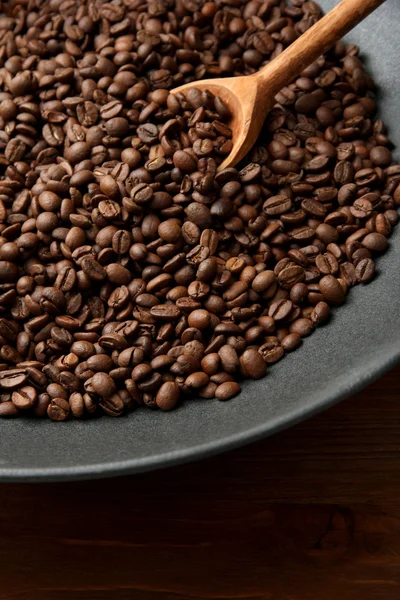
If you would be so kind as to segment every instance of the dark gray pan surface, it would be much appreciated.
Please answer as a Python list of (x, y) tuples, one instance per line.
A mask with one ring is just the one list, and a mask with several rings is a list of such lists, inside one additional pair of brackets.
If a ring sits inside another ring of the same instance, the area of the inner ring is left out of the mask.
[[(47, 420), (30, 420), (0, 421), (0, 480), (42, 480), (87, 478), (143, 471), (207, 456), (259, 439), (325, 408), (366, 385), (400, 360), (400, 225), (391, 240), (390, 251), (378, 261), (379, 276), (372, 284), (352, 290), (348, 303), (337, 311), (331, 323), (306, 340), (302, 348), (273, 367), (264, 380), (246, 383), (240, 396), (227, 403), (215, 401), (193, 401), (170, 413), (140, 410), (123, 419), (103, 418), (86, 422), (53, 423)], [(400, 62), (399, 58), (400, 0), (389, 0), (349, 36), (350, 41), (360, 44), (369, 69), (381, 87), (380, 102), (381, 114), (389, 125), (391, 138), (400, 146)], [(323, 9), (331, 8), (337, 1), (322, 0)]]

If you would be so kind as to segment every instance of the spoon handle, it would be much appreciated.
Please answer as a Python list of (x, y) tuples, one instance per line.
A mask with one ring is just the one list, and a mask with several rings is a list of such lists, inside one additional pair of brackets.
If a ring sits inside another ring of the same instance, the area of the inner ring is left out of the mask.
[(261, 94), (275, 95), (288, 84), (319, 57), (327, 51), (342, 37), (382, 4), (386, 0), (341, 0), (330, 12), (317, 22), (294, 42), (284, 51), (254, 75), (258, 80), (258, 84)]

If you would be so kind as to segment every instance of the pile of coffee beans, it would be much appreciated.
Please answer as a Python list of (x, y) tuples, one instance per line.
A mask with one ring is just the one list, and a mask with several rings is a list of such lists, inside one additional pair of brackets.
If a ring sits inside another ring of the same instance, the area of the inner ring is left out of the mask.
[(11, 0), (2, 5), (0, 33), (0, 416), (35, 415), (58, 421), (102, 414), (118, 417), (141, 405), (168, 411), (189, 398), (228, 400), (239, 393), (242, 378), (263, 378), (269, 366), (300, 346), (302, 339), (329, 319), (331, 308), (343, 304), (351, 287), (373, 280), (376, 257), (387, 249), (389, 235), (399, 219), (395, 206), (400, 204), (400, 165), (392, 165), (392, 146), (382, 120), (375, 118), (374, 84), (358, 55), (359, 49), (340, 42), (279, 93), (255, 148), (238, 168), (216, 169), (232, 148), (229, 110), (219, 98), (194, 88), (186, 97), (169, 93), (173, 88), (196, 79), (250, 74), (279, 54), (322, 16), (316, 3), (302, 0), (111, 0)]

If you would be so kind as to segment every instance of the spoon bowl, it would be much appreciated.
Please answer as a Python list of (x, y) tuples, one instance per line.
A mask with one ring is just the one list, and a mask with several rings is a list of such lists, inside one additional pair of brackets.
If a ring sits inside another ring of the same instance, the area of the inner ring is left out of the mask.
[[(237, 164), (247, 153), (252, 147), (261, 129), (262, 123), (258, 120), (253, 118), (253, 112), (252, 107), (258, 104), (257, 96), (259, 89), (256, 83), (257, 79), (255, 75), (244, 77), (234, 77), (203, 80), (183, 85), (173, 90), (173, 93), (181, 93), (185, 94), (189, 89), (197, 88), (201, 91), (208, 91), (221, 99), (227, 106), (230, 110), (232, 117), (228, 124), (232, 131), (232, 135), (233, 147), (230, 153), (219, 166), (218, 170)], [(246, 102), (243, 102), (242, 94), (243, 80), (245, 80), (246, 86)], [(267, 108), (267, 112), (272, 107), (272, 103)]]

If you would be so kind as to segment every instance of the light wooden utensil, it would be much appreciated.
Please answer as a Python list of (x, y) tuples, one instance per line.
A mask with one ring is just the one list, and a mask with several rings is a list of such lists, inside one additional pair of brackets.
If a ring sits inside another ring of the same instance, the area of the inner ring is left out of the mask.
[(302, 35), (283, 52), (256, 73), (248, 76), (202, 80), (189, 83), (174, 89), (173, 93), (186, 92), (191, 88), (210, 91), (221, 98), (229, 107), (233, 116), (230, 124), (233, 134), (233, 150), (220, 166), (219, 170), (234, 165), (244, 157), (254, 144), (262, 127), (267, 113), (275, 104), (275, 95), (321, 55), (327, 51), (343, 36), (382, 4), (386, 0), (342, 0), (331, 11)]

